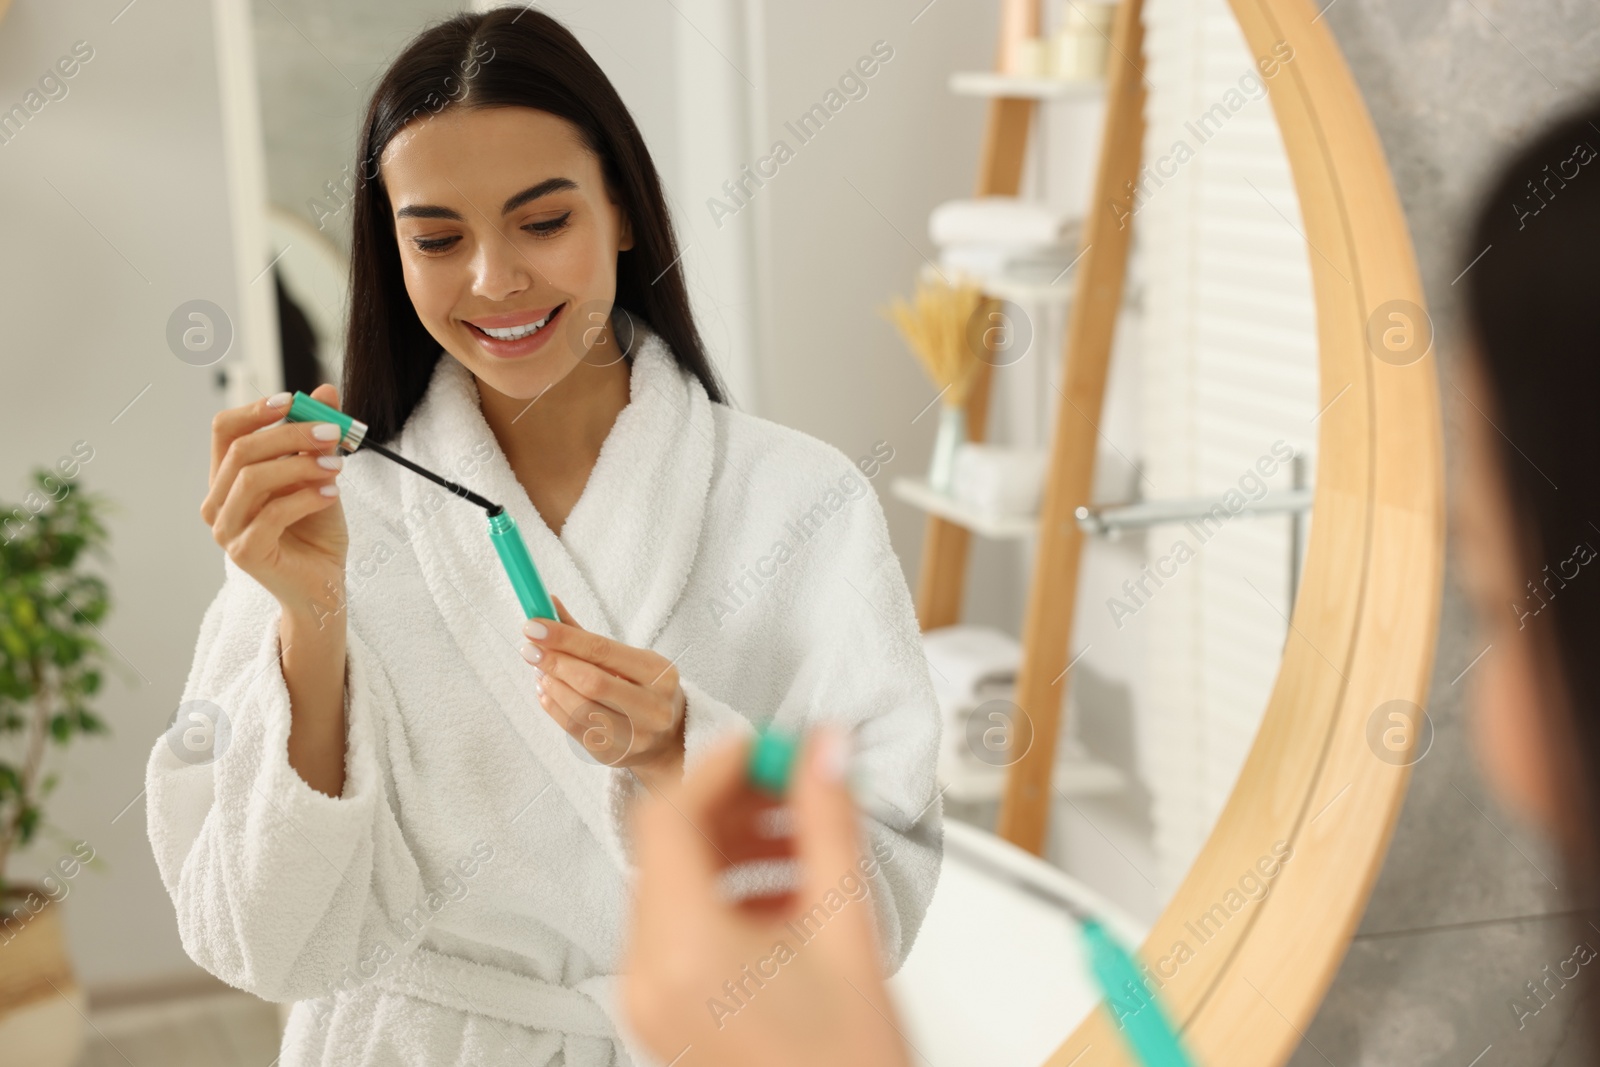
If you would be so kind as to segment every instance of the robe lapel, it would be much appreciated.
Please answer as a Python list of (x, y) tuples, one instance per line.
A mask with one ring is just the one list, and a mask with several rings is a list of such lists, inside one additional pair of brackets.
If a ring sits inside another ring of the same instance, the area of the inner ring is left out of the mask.
[[(561, 598), (584, 628), (644, 649), (660, 634), (685, 586), (699, 540), (712, 467), (714, 431), (709, 399), (697, 379), (680, 369), (660, 338), (641, 328), (630, 375), (630, 400), (615, 421), (583, 492), (557, 538), (532, 505), (482, 416), (474, 377), (449, 354), (442, 355), (423, 400), (399, 436), (401, 453), (503, 505), (518, 525), (546, 587)], [(530, 670), (519, 654), (523, 614), (489, 539), (485, 514), (417, 476), (401, 479), (404, 520), (419, 529), (413, 541), (424, 578), (449, 630), (489, 696), (496, 701), (620, 870), (627, 870), (624, 850), (608, 810), (616, 770), (596, 764), (538, 704)]]
[(713, 461), (715, 431), (709, 399), (697, 378), (680, 369), (663, 340), (642, 326), (637, 329), (628, 405), (622, 410), (604, 443), (588, 483), (562, 529), (559, 542), (598, 595), (619, 640), (634, 647), (651, 648), (683, 592), (700, 541)]

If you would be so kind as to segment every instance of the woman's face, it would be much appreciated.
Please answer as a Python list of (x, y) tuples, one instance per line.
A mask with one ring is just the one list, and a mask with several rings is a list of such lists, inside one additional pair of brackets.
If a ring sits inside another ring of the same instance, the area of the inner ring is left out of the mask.
[(480, 382), (507, 396), (530, 401), (562, 380), (581, 359), (606, 364), (620, 358), (607, 321), (615, 297), (617, 253), (633, 246), (630, 223), (606, 189), (599, 159), (587, 149), (574, 125), (551, 113), (523, 107), (453, 108), (410, 124), (387, 145), (378, 164), (390, 201), (406, 288), (422, 323), (441, 346), (474, 373)]
[(1469, 675), (1473, 697), (1473, 734), (1480, 764), (1502, 798), (1529, 820), (1555, 832), (1558, 801), (1552, 782), (1555, 748), (1546, 720), (1556, 709), (1540, 706), (1551, 697), (1541, 690), (1536, 641), (1553, 642), (1552, 619), (1525, 618), (1513, 607), (1527, 601), (1526, 580), (1513, 534), (1509, 496), (1498, 456), (1497, 432), (1490, 424), (1495, 407), (1474, 358), (1465, 358), (1461, 385), (1471, 404), (1460, 405), (1462, 453), (1453, 497), (1460, 555), (1461, 582), (1474, 607), (1479, 629), (1474, 649), (1488, 648)]

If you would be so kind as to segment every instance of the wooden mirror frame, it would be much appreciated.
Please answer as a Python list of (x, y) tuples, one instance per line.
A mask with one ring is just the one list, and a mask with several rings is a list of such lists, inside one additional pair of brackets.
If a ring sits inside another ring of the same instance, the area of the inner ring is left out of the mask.
[[(1387, 850), (1414, 763), (1432, 737), (1424, 714), (1442, 597), (1445, 526), (1442, 429), (1432, 332), (1406, 222), (1370, 115), (1321, 13), (1309, 0), (1229, 0), (1252, 56), (1267, 56), (1278, 41), (1293, 47), (1293, 56), (1267, 84), (1296, 186), (1311, 263), (1319, 347), (1319, 455), (1309, 540), (1283, 656), (1255, 741), (1212, 833), (1140, 950), (1166, 1007), (1199, 1063), (1208, 1067), (1278, 1067), (1292, 1055), (1345, 954)], [(1122, 0), (1115, 23), (1102, 156), (1067, 343), (1065, 392), (1078, 406), (1055, 425), (1056, 480), (1046, 488), (1035, 584), (1056, 598), (1075, 596), (1080, 537), (1070, 509), (1087, 502), (1098, 416), (1127, 252), (1127, 232), (1116, 232), (1111, 205), (1138, 169), (1143, 100), (1140, 1)], [(1050, 761), (1059, 717), (1039, 716), (1026, 757), (1013, 768), (1001, 816), (1000, 834), (1038, 852), (1048, 811)], [(1049, 651), (1024, 664), (1018, 692), (1024, 707), (1060, 709), (1062, 670), (1071, 618), (1045, 626), (1037, 592), (1028, 614), (1026, 638)], [(1046, 1067), (1131, 1064), (1110, 1012), (1096, 1009), (1055, 1051)], [(1418, 358), (1378, 357), (1372, 324), (1399, 308), (1422, 338)], [(1277, 845), (1288, 852), (1263, 898), (1231, 911), (1228, 897)], [(1201, 943), (1193, 922), (1220, 903), (1228, 917)], [(1403, 721), (1415, 726), (1396, 751), (1385, 732)]]

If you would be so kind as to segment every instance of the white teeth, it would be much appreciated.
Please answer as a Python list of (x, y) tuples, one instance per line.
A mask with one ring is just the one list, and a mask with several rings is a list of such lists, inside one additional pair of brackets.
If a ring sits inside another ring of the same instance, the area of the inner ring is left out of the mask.
[(482, 331), (491, 337), (502, 340), (517, 340), (528, 336), (544, 326), (552, 316), (548, 315), (536, 322), (517, 327), (499, 329), (479, 327)]

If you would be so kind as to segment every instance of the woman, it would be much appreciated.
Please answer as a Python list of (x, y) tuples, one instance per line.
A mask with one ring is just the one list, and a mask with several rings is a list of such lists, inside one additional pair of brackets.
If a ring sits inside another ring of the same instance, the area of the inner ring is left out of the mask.
[[(883, 453), (858, 467), (835, 447), (728, 407), (693, 325), (659, 179), (638, 131), (609, 81), (566, 29), (531, 8), (454, 16), (411, 42), (377, 85), (361, 135), (343, 401), (373, 439), (505, 506), (521, 528), (562, 619), (526, 625), (477, 509), (373, 452), (340, 457), (328, 424), (282, 423), (287, 394), (221, 413), (213, 424), (211, 482), (200, 512), (226, 553), (224, 586), (205, 616), (185, 692), (185, 717), (153, 748), (147, 771), (149, 833), (188, 954), (223, 980), (274, 1001), (292, 1002), (281, 1065), (606, 1064), (630, 1061), (610, 1014), (632, 860), (622, 818), (637, 796), (679, 779), (716, 738), (771, 720), (796, 728), (826, 718), (850, 727), (884, 807), (870, 833), (883, 858), (872, 881), (884, 966), (894, 969), (910, 948), (939, 872), (938, 715), (910, 597), (869, 482)], [(771, 863), (733, 891), (787, 885), (791, 871)]]
[[(1473, 670), (1475, 741), (1490, 782), (1507, 801), (1550, 833), (1562, 849), (1572, 901), (1581, 908), (1595, 899), (1600, 855), (1600, 656), (1600, 552), (1600, 443), (1593, 410), (1600, 391), (1600, 302), (1592, 291), (1600, 272), (1600, 177), (1583, 169), (1600, 154), (1600, 98), (1539, 136), (1505, 165), (1483, 199), (1461, 265), (1482, 255), (1466, 274), (1472, 344), (1460, 363), (1462, 455), (1453, 497), (1464, 580), (1488, 653)], [(728, 903), (716, 896), (714, 874), (727, 863), (771, 851), (751, 825), (741, 767), (748, 744), (738, 737), (721, 742), (696, 773), (639, 809), (640, 877), (623, 994), (628, 1018), (643, 1044), (665, 1059), (684, 1052), (678, 1067), (898, 1067), (911, 1061), (884, 986), (865, 915), (845, 907), (821, 936), (784, 965), (781, 979), (751, 995), (732, 1022), (705, 1010), (726, 975), (791, 934), (790, 924), (858, 854), (854, 809), (840, 775), (840, 738), (823, 731), (809, 747), (795, 791), (795, 849), (806, 873), (802, 890), (756, 911), (750, 902)], [(1573, 937), (1593, 955), (1599, 941), (1585, 911), (1577, 914)]]

